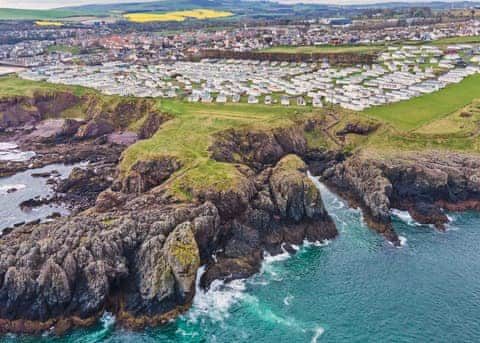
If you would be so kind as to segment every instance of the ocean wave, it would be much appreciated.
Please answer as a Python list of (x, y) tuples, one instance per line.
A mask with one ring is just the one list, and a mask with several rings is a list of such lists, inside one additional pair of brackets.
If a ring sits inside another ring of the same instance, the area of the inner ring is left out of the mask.
[(114, 325), (116, 321), (116, 319), (114, 315), (112, 313), (108, 312), (104, 312), (101, 318), (100, 317), (100, 322), (102, 326), (103, 329), (111, 329)]
[(29, 160), (36, 155), (36, 153), (32, 151), (27, 151), (25, 152), (14, 150), (11, 151), (0, 151), (0, 161), (1, 161), (24, 162)]
[(303, 246), (307, 248), (310, 247), (314, 246), (315, 247), (323, 247), (327, 246), (332, 243), (332, 241), (327, 239), (326, 240), (320, 241), (316, 241), (312, 242), (304, 239)]
[(267, 252), (264, 252), (263, 256), (264, 258), (264, 264), (269, 264), (277, 262), (286, 260), (291, 257), (291, 254), (284, 248), (284, 244), (282, 244), (281, 249), (282, 249), (282, 253), (276, 255), (272, 255)]
[(414, 220), (411, 216), (408, 211), (404, 211), (396, 209), (391, 209), (390, 212), (391, 214), (408, 225), (413, 226), (421, 226), (421, 224)]
[(247, 306), (248, 304), (247, 310), (251, 311), (259, 319), (265, 322), (283, 326), (288, 327), (301, 332), (308, 332), (304, 327), (304, 325), (293, 318), (289, 317), (283, 317), (279, 315), (274, 312), (257, 298), (250, 295), (245, 298), (245, 302)]
[(407, 238), (403, 236), (400, 236), (399, 234), (400, 247), (403, 247), (407, 245)]
[(5, 150), (12, 150), (18, 148), (18, 145), (16, 143), (10, 142), (0, 142), (0, 151)]
[(314, 335), (311, 340), (311, 343), (317, 343), (319, 337), (322, 336), (325, 331), (324, 328), (323, 328), (319, 326), (315, 330)]
[(284, 305), (289, 306), (294, 297), (293, 295), (287, 295), (283, 300)]

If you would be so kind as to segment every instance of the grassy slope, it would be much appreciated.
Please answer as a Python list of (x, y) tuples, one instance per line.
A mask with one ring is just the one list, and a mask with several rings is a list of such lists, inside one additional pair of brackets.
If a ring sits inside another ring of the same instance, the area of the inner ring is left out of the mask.
[(212, 143), (214, 134), (230, 128), (240, 129), (247, 128), (258, 130), (291, 125), (294, 119), (307, 115), (308, 109), (302, 108), (258, 105), (254, 106), (246, 104), (195, 104), (185, 103), (173, 100), (159, 101), (159, 106), (162, 110), (173, 114), (175, 118), (165, 123), (162, 127), (151, 139), (139, 142), (127, 150), (124, 154), (121, 166), (122, 172), (126, 173), (136, 161), (141, 160), (157, 159), (163, 156), (173, 156), (182, 161), (183, 168), (170, 181), (176, 194), (186, 198), (190, 198), (192, 189), (198, 192), (210, 188), (222, 190), (232, 186), (239, 177), (238, 172), (234, 165), (214, 161), (209, 158), (208, 148)]
[(38, 82), (26, 80), (11, 75), (0, 77), (0, 98), (12, 96), (32, 96), (37, 93), (51, 93), (61, 91), (72, 91), (76, 95), (82, 95), (88, 93), (98, 93), (93, 90), (78, 86), (66, 86), (57, 84), (53, 84), (45, 82)]
[(397, 103), (380, 106), (370, 108), (364, 111), (365, 115), (387, 121), (397, 128), (403, 130), (412, 130), (433, 120), (447, 115), (471, 103), (473, 99), (480, 98), (480, 73), (467, 78), (458, 84), (450, 85), (440, 91)]
[(93, 97), (98, 100), (97, 104), (101, 109), (99, 113), (112, 112), (122, 98), (117, 96), (109, 96), (102, 94), (95, 90), (78, 86), (70, 86), (25, 80), (19, 78), (11, 75), (0, 77), (0, 99), (16, 96), (24, 96), (31, 97), (38, 94), (43, 95), (48, 95), (60, 92), (70, 92), (78, 96), (85, 96), (84, 102), (82, 102), (62, 112), (61, 116), (65, 118), (85, 118), (85, 106), (88, 106), (88, 102), (86, 99)]

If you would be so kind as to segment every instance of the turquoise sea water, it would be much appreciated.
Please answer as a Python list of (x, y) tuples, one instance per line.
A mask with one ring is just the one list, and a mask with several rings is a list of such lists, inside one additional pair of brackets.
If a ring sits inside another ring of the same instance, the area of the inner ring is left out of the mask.
[(332, 342), (480, 342), (480, 215), (473, 213), (451, 214), (453, 221), (446, 233), (439, 233), (431, 228), (417, 225), (406, 215), (400, 212), (395, 216), (395, 228), (403, 238), (403, 247), (394, 248), (364, 225), (359, 211), (350, 209), (339, 199), (321, 186), (324, 200), (340, 231), (339, 238), (323, 246), (308, 245), (300, 248), (297, 254), (290, 257), (286, 254), (267, 259), (261, 273), (246, 281), (236, 281), (228, 285), (216, 284), (208, 293), (198, 292), (193, 309), (183, 317), (165, 327), (132, 333), (114, 328), (114, 319), (107, 314), (96, 328), (76, 331), (60, 339), (45, 336), (41, 340), (14, 336), (5, 337), (4, 341), (88, 342)]

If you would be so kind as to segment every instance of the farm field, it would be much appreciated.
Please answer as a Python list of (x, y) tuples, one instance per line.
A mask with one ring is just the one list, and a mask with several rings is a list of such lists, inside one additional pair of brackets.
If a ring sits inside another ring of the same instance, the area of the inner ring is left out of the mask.
[[(271, 53), (296, 53), (300, 54), (323, 53), (373, 53), (382, 51), (386, 49), (388, 45), (381, 44), (364, 45), (361, 44), (357, 45), (331, 45), (309, 46), (278, 46), (264, 49), (260, 52)], [(388, 46), (414, 45), (428, 44), (437, 46), (441, 48), (444, 48), (451, 44), (471, 44), (480, 43), (480, 36), (463, 36), (459, 37), (454, 37), (446, 38), (430, 41), (403, 41), (393, 42)]]
[(437, 92), (425, 95), (408, 100), (382, 106), (372, 107), (364, 111), (363, 114), (383, 120), (388, 122), (398, 129), (405, 130), (413, 130), (434, 120), (448, 115), (468, 105), (475, 99), (480, 98), (480, 75), (476, 74), (466, 78), (461, 83), (450, 85)]
[(55, 26), (57, 27), (65, 25), (61, 22), (57, 21), (36, 21), (35, 24), (39, 26)]
[(233, 16), (234, 14), (230, 12), (205, 9), (195, 9), (193, 10), (177, 11), (162, 13), (132, 13), (124, 14), (123, 17), (132, 22), (142, 23), (149, 22), (160, 22), (175, 21), (180, 22), (191, 18), (200, 20), (222, 18)]
[(50, 10), (26, 10), (20, 9), (0, 8), (0, 20), (29, 20), (50, 21), (70, 17), (89, 14), (96, 15), (96, 13), (88, 13), (83, 11), (73, 10), (54, 9)]

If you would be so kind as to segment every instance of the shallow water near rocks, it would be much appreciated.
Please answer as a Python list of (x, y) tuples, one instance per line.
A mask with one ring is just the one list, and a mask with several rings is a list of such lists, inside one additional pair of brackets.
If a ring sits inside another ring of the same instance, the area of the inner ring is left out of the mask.
[(25, 162), (29, 160), (36, 155), (34, 151), (23, 151), (19, 150), (18, 145), (14, 143), (10, 142), (0, 142), (0, 161)]
[(41, 168), (31, 169), (11, 176), (0, 178), (0, 232), (5, 228), (24, 221), (27, 222), (39, 219), (43, 219), (55, 212), (63, 214), (67, 214), (68, 210), (60, 204), (50, 204), (37, 207), (27, 211), (22, 210), (19, 205), (22, 202), (33, 198), (37, 196), (48, 197), (53, 195), (52, 186), (47, 184), (48, 178), (42, 177), (33, 177), (31, 174), (58, 171), (60, 178), (68, 177), (71, 170), (76, 166), (80, 166), (82, 164), (69, 165), (57, 164), (53, 164)]
[(309, 244), (300, 248), (296, 255), (290, 257), (286, 254), (267, 258), (260, 273), (248, 280), (238, 280), (226, 285), (217, 281), (209, 292), (198, 292), (192, 309), (181, 318), (164, 327), (135, 332), (115, 329), (113, 316), (106, 314), (95, 328), (75, 331), (62, 338), (54, 338), (46, 334), (42, 339), (14, 336), (4, 337), (4, 341), (47, 342), (311, 342), (477, 342), (480, 330), (480, 250), (477, 245), (480, 234), (480, 215), (475, 213), (451, 214), (453, 221), (446, 233), (440, 233), (428, 227), (419, 226), (402, 212), (393, 217), (395, 229), (404, 238), (402, 247), (396, 248), (385, 242), (383, 238), (366, 228), (360, 212), (349, 207), (324, 187), (320, 186), (325, 203), (340, 231), (340, 237), (326, 245)]

